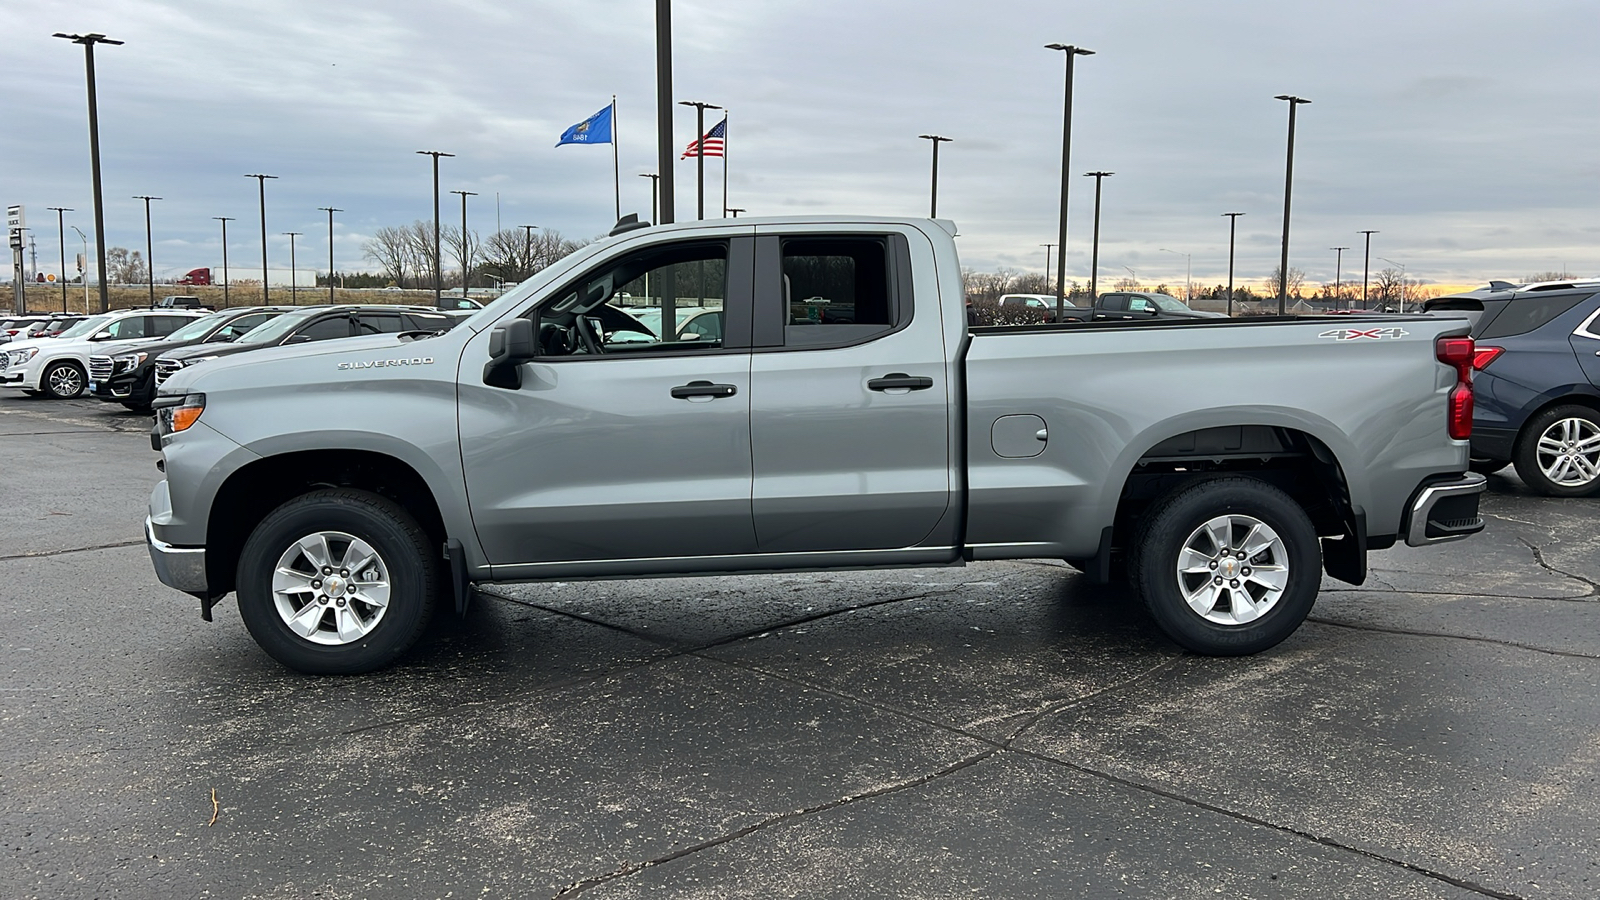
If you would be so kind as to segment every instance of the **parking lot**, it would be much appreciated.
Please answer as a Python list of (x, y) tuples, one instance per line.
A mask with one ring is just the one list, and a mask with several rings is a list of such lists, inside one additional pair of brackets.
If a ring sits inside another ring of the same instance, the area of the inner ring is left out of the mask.
[(207, 625), (194, 602), (155, 581), (140, 527), (155, 470), (145, 419), (93, 400), (51, 402), (0, 395), (0, 448), (6, 461), (0, 756), (1, 897), (1072, 897), (1596, 897), (1600, 878), (1600, 501), (1537, 499), (1507, 470), (1490, 477), (1486, 532), (1463, 543), (1374, 554), (1372, 579), (1360, 589), (1329, 581), (1310, 621), (1285, 644), (1253, 658), (1189, 656), (1165, 639), (1121, 589), (1095, 588), (1058, 561), (984, 563), (965, 568), (500, 587), (479, 596), (467, 620), (447, 619), (397, 668), (361, 678), (305, 678), (279, 667), (255, 647), (229, 601)]

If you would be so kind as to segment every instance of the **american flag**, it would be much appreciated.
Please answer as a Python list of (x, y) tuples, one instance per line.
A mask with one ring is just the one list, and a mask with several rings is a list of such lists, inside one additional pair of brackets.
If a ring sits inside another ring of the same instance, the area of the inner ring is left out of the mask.
[(723, 157), (727, 125), (726, 117), (709, 131), (704, 137), (692, 142), (687, 146), (680, 159), (695, 157), (703, 155), (709, 157)]

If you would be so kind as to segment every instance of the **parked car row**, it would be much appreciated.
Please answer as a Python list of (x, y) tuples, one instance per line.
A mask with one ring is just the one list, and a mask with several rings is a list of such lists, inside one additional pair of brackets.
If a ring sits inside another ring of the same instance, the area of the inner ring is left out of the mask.
[[(1181, 300), (1163, 293), (1132, 291), (1119, 291), (1100, 294), (1092, 307), (1081, 307), (1069, 300), (1062, 299), (1061, 322), (1086, 321), (1097, 319), (1181, 318), (1227, 318), (1223, 313), (1194, 310)], [(1035, 311), (1045, 323), (1057, 322), (1057, 299), (1054, 295), (1040, 294), (1005, 294), (998, 299), (1002, 310), (1024, 308)]]
[(447, 331), (471, 312), (444, 312), (432, 308), (379, 305), (346, 305), (306, 307), (236, 307), (207, 315), (205, 311), (174, 308), (120, 310), (82, 319), (55, 337), (13, 341), (0, 350), (0, 385), (57, 399), (73, 399), (85, 393), (147, 413), (159, 384), (177, 370), (210, 360), (265, 347), (383, 333)]
[(86, 316), (62, 314), (53, 316), (47, 315), (34, 315), (0, 319), (0, 344), (38, 337), (55, 337), (81, 320)]

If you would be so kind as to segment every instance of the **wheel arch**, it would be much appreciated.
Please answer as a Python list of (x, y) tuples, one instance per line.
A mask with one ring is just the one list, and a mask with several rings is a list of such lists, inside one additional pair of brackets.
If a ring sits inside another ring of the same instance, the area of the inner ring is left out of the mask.
[(413, 516), (436, 544), (442, 546), (450, 535), (437, 494), (416, 468), (391, 454), (361, 449), (318, 449), (282, 453), (257, 459), (231, 473), (218, 489), (211, 502), (206, 531), (206, 576), (211, 595), (218, 596), (233, 590), (239, 556), (252, 530), (269, 512), (293, 498), (322, 488), (337, 487), (369, 491), (397, 502)]

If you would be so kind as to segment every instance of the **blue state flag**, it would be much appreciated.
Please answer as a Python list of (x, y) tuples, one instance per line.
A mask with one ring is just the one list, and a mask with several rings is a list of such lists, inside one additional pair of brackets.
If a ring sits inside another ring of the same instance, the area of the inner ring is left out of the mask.
[(562, 135), (556, 146), (567, 144), (604, 144), (611, 143), (613, 139), (612, 126), (613, 106), (607, 105), (598, 112), (581, 122), (567, 129)]

